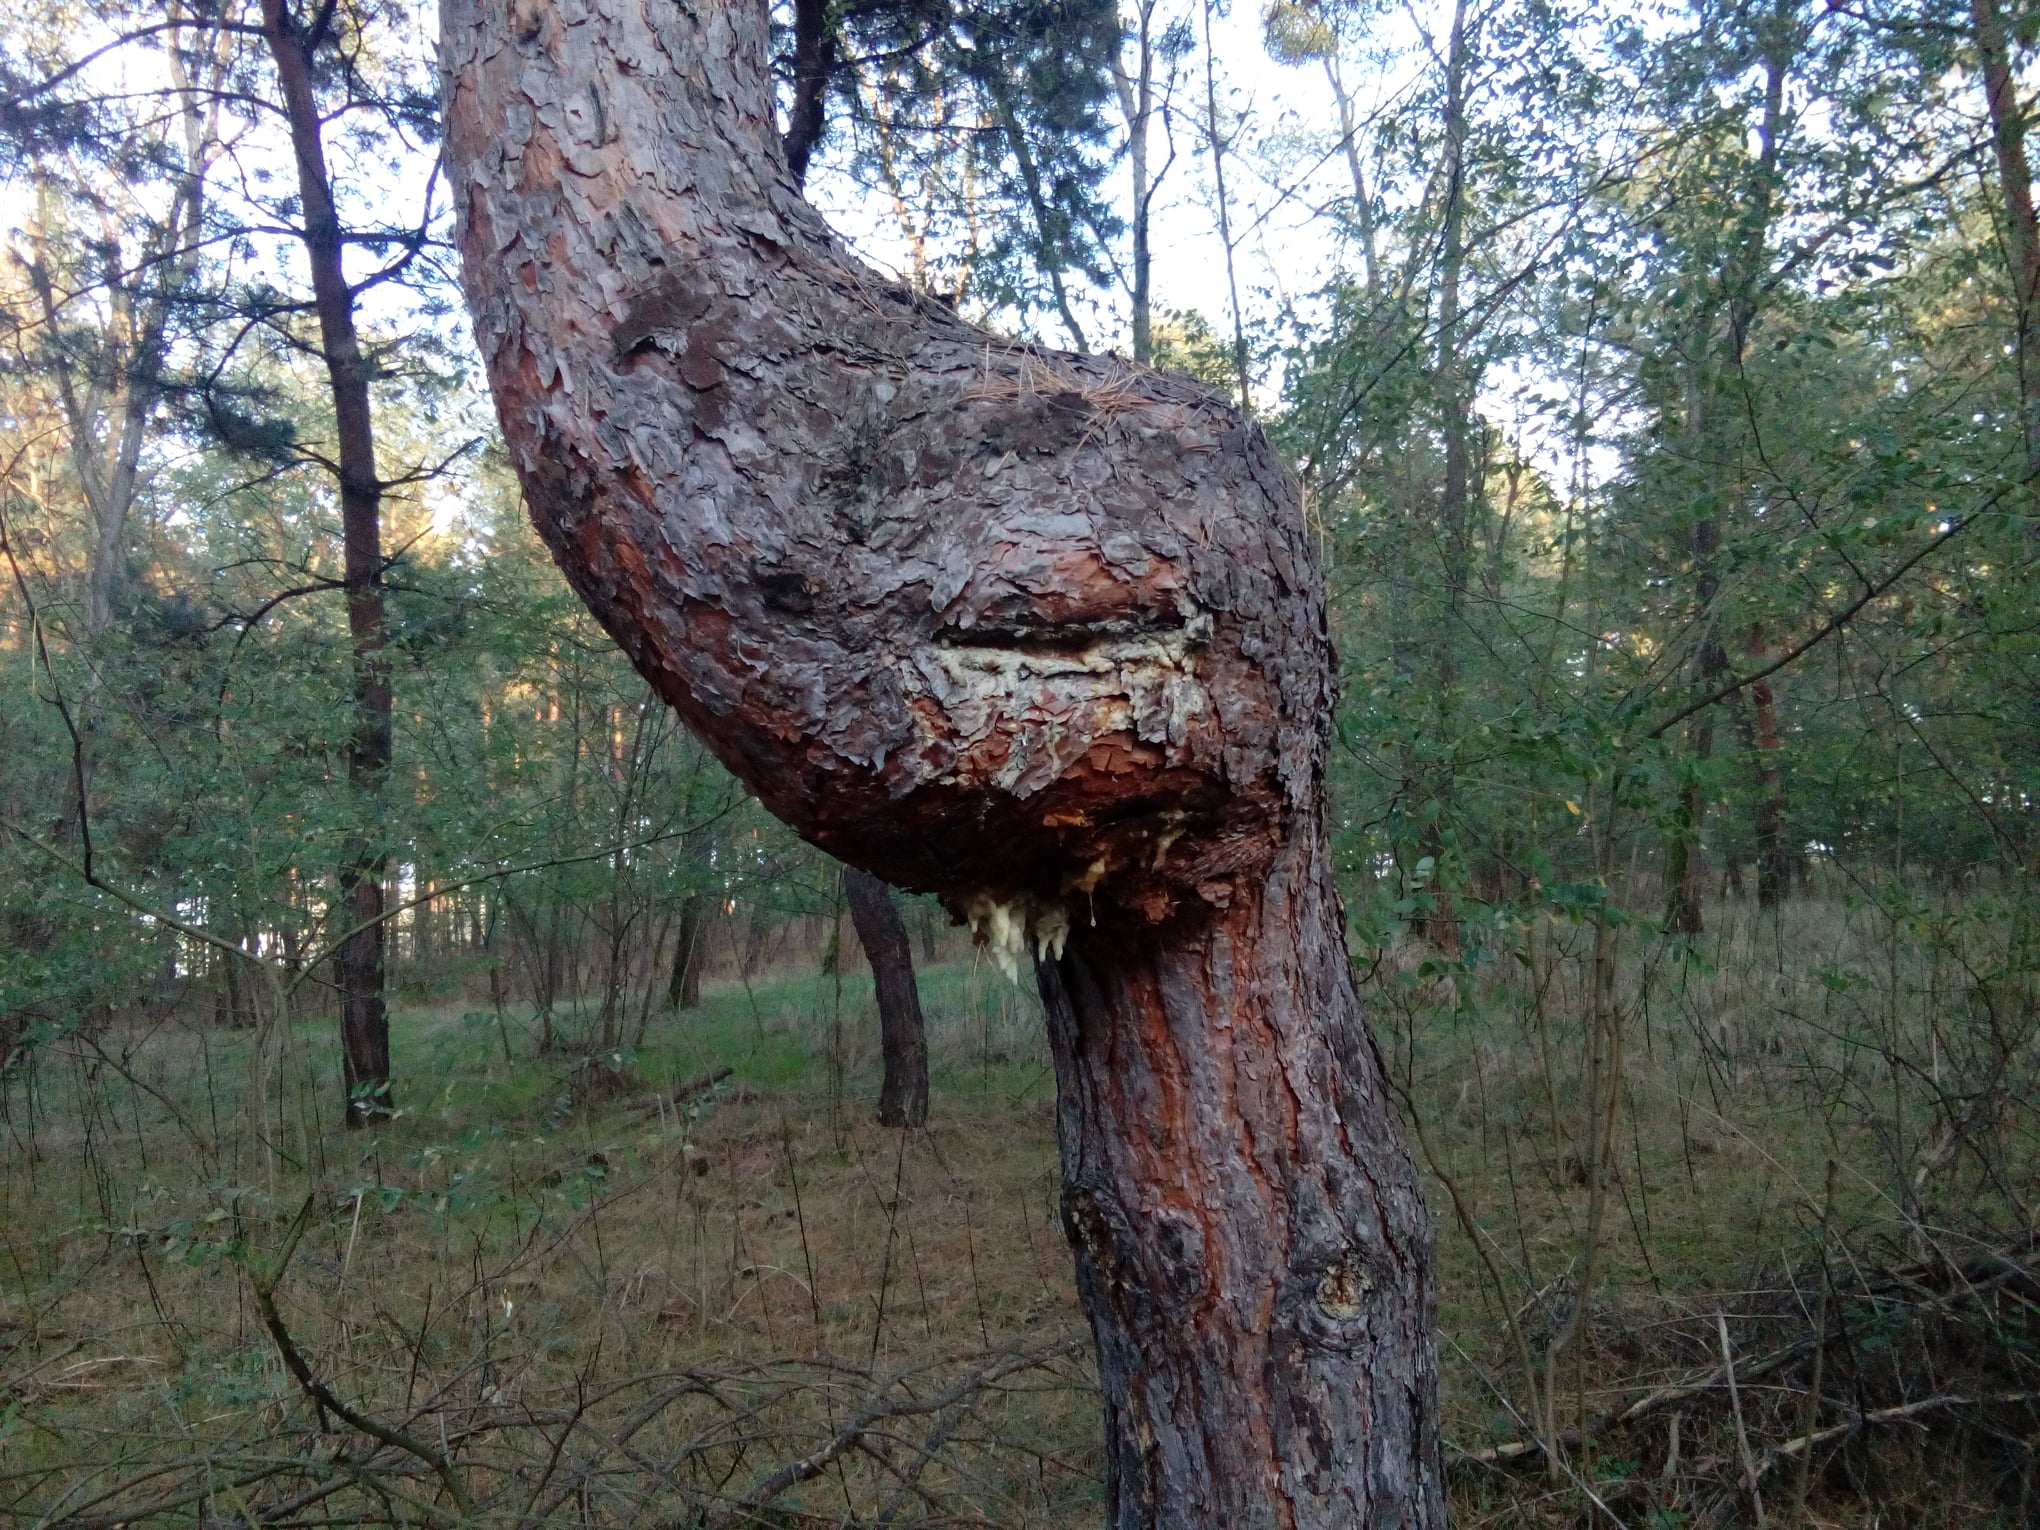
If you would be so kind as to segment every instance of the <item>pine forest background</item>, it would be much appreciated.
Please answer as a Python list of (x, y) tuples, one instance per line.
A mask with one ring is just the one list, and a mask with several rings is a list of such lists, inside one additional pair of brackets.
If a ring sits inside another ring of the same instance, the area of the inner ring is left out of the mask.
[[(1320, 535), (1344, 666), (1330, 782), (1350, 940), (1439, 1224), (1447, 1461), (1461, 1524), (2030, 1525), (2040, 1504), (2040, 249), (2026, 149), (2040, 11), (2004, 0), (1721, 0), (1588, 6), (1573, 0), (799, 0), (778, 16), (789, 154), (868, 257), (996, 330), (1183, 370), (1250, 407), (1293, 464)], [(874, 997), (836, 866), (773, 823), (655, 699), (565, 586), (525, 521), (465, 334), (436, 159), (436, 17), (401, 0), (3, 0), (0, 70), (0, 1522), (19, 1525), (1085, 1525), (1099, 1513), (1097, 1416), (1056, 1202), (1052, 1077), (1035, 1007), (930, 901), (905, 898), (934, 1075), (926, 1130), (878, 1128)], [(371, 1110), (338, 1031), (345, 973), (376, 931), (393, 1116)]]

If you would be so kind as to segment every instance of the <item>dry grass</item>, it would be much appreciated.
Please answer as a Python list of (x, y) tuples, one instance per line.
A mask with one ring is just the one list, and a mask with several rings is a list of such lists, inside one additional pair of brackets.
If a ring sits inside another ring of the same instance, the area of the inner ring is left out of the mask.
[[(1399, 947), (1374, 971), (1370, 995), (1431, 1175), (1440, 1222), (1441, 1322), (1448, 1339), (1447, 1433), (1459, 1450), (1458, 1489), (1466, 1523), (1775, 1523), (1970, 1525), (2027, 1523), (2040, 1504), (2034, 1449), (2040, 1362), (2032, 1236), (2040, 1163), (2033, 938), (2017, 910), (1977, 899), (1923, 901), (1886, 895), (1805, 899), (1769, 916), (1741, 904), (1711, 909), (1710, 935), (1673, 943), (1617, 905), (1493, 928), (1456, 968)], [(1787, 1360), (1734, 1388), (1735, 1372), (1797, 1345)], [(1596, 951), (1609, 962), (1597, 997)]]
[[(663, 1095), (571, 1106), (566, 1063), (504, 1065), (489, 1016), (404, 1016), (414, 1110), (374, 1138), (317, 1137), (315, 1160), (239, 1181), (249, 1156), (230, 1126), (192, 1142), (156, 1096), (185, 1089), (184, 1122), (210, 1121), (197, 1042), (231, 1081), (234, 1038), (167, 1030), (147, 1039), (106, 1035), (45, 1051), (35, 1101), (17, 1087), (0, 1225), (10, 1263), (0, 1327), (0, 1517), (26, 1524), (198, 1523), (245, 1512), (277, 1522), (425, 1522), (457, 1512), (446, 1466), (485, 1524), (838, 1523), (1067, 1525), (1096, 1517), (1095, 1407), (1055, 1207), (1051, 1107), (1034, 1072), (998, 1049), (1025, 1025), (1009, 996), (978, 989), (976, 1010), (945, 1014), (934, 1036), (949, 1088), (933, 1129), (905, 1136), (869, 1125), (854, 1034), (869, 1028), (853, 983), (842, 1028), (845, 1093), (833, 1092), (834, 986), (825, 982), (724, 990), (700, 1023), (639, 1059), (646, 1083), (682, 1078), (705, 1052), (733, 1057), (740, 1076), (677, 1108)], [(411, 1452), (311, 1406), (285, 1362), (287, 1345), (340, 1404), (423, 1447)], [(740, 1075), (779, 1080), (801, 1067), (808, 1087), (764, 1091)], [(281, 1336), (265, 1327), (263, 1297), (271, 1279)], [(300, 1054), (317, 1073), (322, 1049), (307, 1035)], [(304, 1235), (276, 1267), (303, 1207)]]

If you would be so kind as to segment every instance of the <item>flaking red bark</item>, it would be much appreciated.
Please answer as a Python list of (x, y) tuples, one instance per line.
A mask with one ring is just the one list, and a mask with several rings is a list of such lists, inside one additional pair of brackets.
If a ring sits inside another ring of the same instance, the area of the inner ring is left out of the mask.
[(907, 928), (885, 882), (867, 872), (848, 866), (843, 882), (855, 929), (873, 973), (875, 998), (880, 1020), (883, 1071), (878, 1111), (879, 1123), (894, 1127), (925, 1126), (928, 1112), (928, 1059), (924, 1025)]
[(444, 0), (447, 150), (469, 299), (508, 445), (537, 525), (576, 588), (659, 692), (773, 811), (822, 848), (896, 885), (939, 895), (1012, 971), (1031, 964), (1052, 1020), (1068, 1226), (1106, 1387), (1111, 1524), (1121, 1530), (1439, 1526), (1428, 1221), (1349, 974), (1321, 812), (1333, 667), (1322, 581), (1294, 485), (1258, 431), (1206, 389), (1111, 358), (1060, 354), (989, 336), (844, 255), (786, 173), (768, 78), (763, 0)]

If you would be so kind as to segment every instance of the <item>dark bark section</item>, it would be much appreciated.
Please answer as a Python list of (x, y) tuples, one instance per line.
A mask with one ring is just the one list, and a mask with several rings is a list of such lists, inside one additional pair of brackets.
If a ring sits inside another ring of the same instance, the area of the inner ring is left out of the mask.
[(445, 0), (447, 156), (471, 309), (504, 431), (536, 524), (575, 587), (658, 691), (771, 809), (819, 847), (900, 887), (939, 895), (1008, 966), (1035, 960), (1054, 1015), (1070, 1225), (1106, 1379), (1115, 1527), (1440, 1525), (1426, 1216), (1347, 968), (1321, 810), (1334, 669), (1322, 578), (1296, 488), (1260, 432), (1209, 390), (1111, 357), (1061, 354), (990, 336), (847, 258), (793, 187), (776, 127), (763, 0)]
[(880, 1022), (883, 1075), (878, 1108), (879, 1123), (893, 1127), (919, 1127), (926, 1124), (929, 1097), (927, 1044), (908, 931), (885, 882), (855, 867), (845, 867), (844, 884), (853, 924), (872, 970)]
[[(322, 354), (328, 373), (337, 436), (336, 467), (343, 526), (345, 599), (353, 648), (354, 722), (347, 749), (348, 778), (358, 804), (373, 803), (382, 790), (392, 753), (392, 696), (387, 662), (379, 516), (382, 485), (377, 475), (369, 388), (370, 372), (355, 326), (353, 292), (343, 273), (344, 241), (323, 153), (322, 120), (313, 86), (312, 55), (319, 39), (306, 36), (281, 0), (262, 0), (262, 32), (277, 70), (294, 152), (303, 218), (301, 234), (310, 264)], [(346, 1122), (360, 1127), (391, 1112), (389, 1032), (385, 995), (386, 946), (384, 883), (387, 861), (371, 823), (343, 846), (336, 920), (349, 933), (334, 957), (340, 1007)]]
[[(1683, 428), (1695, 461), (1713, 466), (1692, 526), (1688, 544), (1695, 573), (1695, 689), (1704, 696), (1716, 693), (1731, 669), (1721, 627), (1723, 528), (1743, 498), (1742, 468), (1728, 448), (1728, 423), (1741, 407), (1723, 392), (1725, 384), (1739, 372), (1761, 312), (1769, 235), (1775, 215), (1781, 146), (1787, 126), (1787, 78), (1796, 50), (1796, 34), (1781, 9), (1763, 31), (1764, 103), (1760, 130), (1761, 150), (1751, 174), (1748, 199), (1739, 219), (1733, 255), (1722, 277), (1727, 296), (1726, 326), (1719, 334), (1712, 313), (1707, 314), (1689, 362), (1687, 419)], [(1699, 934), (1704, 928), (1706, 778), (1715, 749), (1715, 712), (1711, 706), (1695, 714), (1689, 728), (1691, 746), (1668, 843), (1666, 928), (1674, 933)]]

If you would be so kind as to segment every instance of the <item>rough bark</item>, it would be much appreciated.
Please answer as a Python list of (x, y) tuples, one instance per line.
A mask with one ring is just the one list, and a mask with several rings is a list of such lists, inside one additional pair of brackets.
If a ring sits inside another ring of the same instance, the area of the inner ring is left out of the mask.
[[(337, 437), (336, 470), (343, 528), (345, 597), (353, 654), (353, 726), (347, 748), (348, 779), (358, 804), (372, 804), (382, 792), (392, 753), (392, 700), (387, 660), (380, 535), (381, 484), (376, 467), (367, 360), (362, 353), (354, 317), (354, 295), (343, 270), (344, 239), (323, 154), (322, 117), (314, 89), (311, 39), (282, 0), (262, 0), (262, 31), (277, 71), (293, 148), (302, 208), (301, 236), (310, 264), (322, 355), (328, 374)], [(378, 843), (376, 814), (364, 807), (371, 822), (343, 846), (336, 919), (349, 933), (334, 958), (340, 1008), (346, 1123), (356, 1128), (391, 1113), (389, 1032), (385, 995), (386, 942), (384, 880), (388, 858)]]
[(1108, 357), (1059, 354), (994, 338), (850, 260), (794, 191), (776, 133), (762, 0), (445, 0), (446, 143), (470, 303), (506, 437), (536, 523), (574, 585), (656, 688), (772, 810), (818, 846), (897, 885), (940, 895), (1011, 966), (1031, 958), (1054, 1020), (1069, 1225), (1106, 1380), (1114, 1527), (1440, 1525), (1428, 1221), (1351, 983), (1321, 809), (1333, 669), (1323, 586), (1295, 487), (1260, 433), (1204, 388)]
[(872, 971), (880, 1022), (883, 1071), (878, 1110), (880, 1124), (892, 1127), (919, 1127), (926, 1124), (928, 1109), (928, 1058), (924, 1021), (917, 988), (908, 931), (885, 882), (867, 872), (847, 866), (843, 881), (853, 923)]

